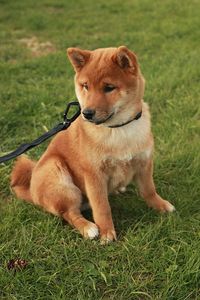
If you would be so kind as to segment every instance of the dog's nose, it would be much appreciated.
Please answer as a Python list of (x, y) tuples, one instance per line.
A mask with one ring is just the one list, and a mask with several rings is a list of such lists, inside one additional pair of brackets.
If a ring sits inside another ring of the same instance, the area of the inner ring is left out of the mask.
[(84, 109), (82, 112), (84, 116), (87, 120), (91, 120), (95, 114), (97, 112), (93, 109)]

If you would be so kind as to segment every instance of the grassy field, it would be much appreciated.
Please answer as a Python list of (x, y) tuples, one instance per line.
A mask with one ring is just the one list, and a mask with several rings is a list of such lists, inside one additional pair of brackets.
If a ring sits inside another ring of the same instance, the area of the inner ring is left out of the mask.
[[(73, 70), (66, 58), (65, 49), (70, 46), (92, 49), (100, 47), (126, 45), (137, 53), (146, 82), (145, 100), (150, 104), (152, 115), (153, 130), (155, 137), (155, 179), (159, 193), (173, 203), (177, 210), (171, 215), (160, 215), (147, 208), (138, 195), (133, 185), (124, 196), (115, 196), (110, 199), (118, 236), (118, 241), (105, 247), (100, 245), (99, 241), (85, 241), (72, 229), (61, 220), (35, 207), (16, 199), (9, 188), (9, 176), (13, 161), (0, 165), (0, 300), (42, 299), (89, 300), (127, 300), (132, 299), (173, 300), (200, 299), (200, 207), (199, 203), (200, 185), (200, 107), (199, 103), (200, 87), (200, 1), (196, 0), (175, 1), (171, 0), (158, 1), (142, 0), (115, 0), (85, 1), (43, 0), (39, 1), (23, 0), (0, 0), (0, 156), (16, 148), (19, 144), (37, 137), (57, 123), (64, 109), (66, 100), (74, 99)], [(7, 270), (7, 262), (11, 259), (20, 257), (28, 261), (27, 267), (20, 271)], [(30, 157), (38, 159), (46, 147), (47, 143), (29, 152)], [(87, 211), (87, 216), (91, 219), (91, 213)]]

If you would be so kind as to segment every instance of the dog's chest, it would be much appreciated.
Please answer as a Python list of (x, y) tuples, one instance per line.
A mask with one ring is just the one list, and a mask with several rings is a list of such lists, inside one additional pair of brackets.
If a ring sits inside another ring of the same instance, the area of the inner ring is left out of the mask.
[(108, 179), (108, 191), (111, 192), (122, 189), (128, 185), (133, 178), (134, 174), (135, 174), (134, 163), (134, 158), (130, 155), (131, 156), (122, 159), (110, 158), (105, 159), (103, 166), (104, 171)]

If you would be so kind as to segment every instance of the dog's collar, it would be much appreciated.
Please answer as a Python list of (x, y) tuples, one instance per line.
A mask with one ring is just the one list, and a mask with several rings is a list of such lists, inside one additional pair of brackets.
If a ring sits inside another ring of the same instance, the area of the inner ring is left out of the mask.
[(135, 120), (138, 120), (142, 115), (142, 111), (140, 111), (134, 118), (124, 123), (115, 125), (107, 126), (110, 128), (115, 128), (124, 126), (130, 123)]

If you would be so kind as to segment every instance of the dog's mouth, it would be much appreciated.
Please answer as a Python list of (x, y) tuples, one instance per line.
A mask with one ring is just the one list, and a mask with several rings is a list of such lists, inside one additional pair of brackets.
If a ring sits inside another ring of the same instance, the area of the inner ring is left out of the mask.
[(99, 119), (95, 118), (95, 117), (91, 119), (87, 119), (82, 115), (84, 120), (94, 124), (97, 125), (103, 124), (105, 123), (113, 117), (114, 113), (113, 111), (109, 116), (108, 114), (108, 117), (101, 119)]
[(95, 125), (99, 125), (104, 123), (111, 119), (113, 117), (114, 113), (113, 111), (107, 118), (99, 120), (94, 120)]

